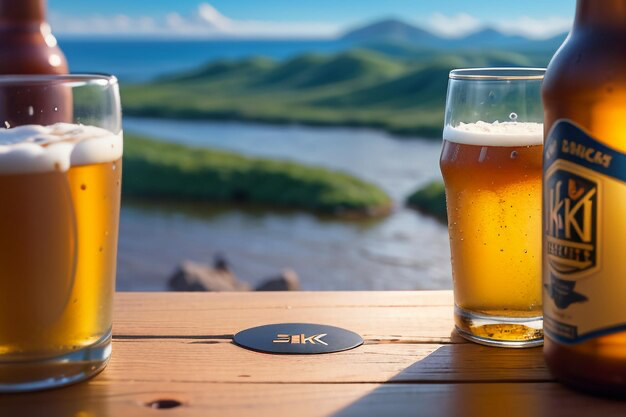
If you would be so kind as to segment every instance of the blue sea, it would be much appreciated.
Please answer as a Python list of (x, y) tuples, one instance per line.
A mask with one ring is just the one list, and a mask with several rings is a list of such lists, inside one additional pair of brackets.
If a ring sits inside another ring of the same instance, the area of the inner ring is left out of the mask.
[(193, 68), (208, 62), (220, 59), (238, 59), (253, 56), (265, 56), (279, 60), (303, 53), (331, 53), (350, 47), (348, 43), (331, 40), (158, 40), (97, 39), (83, 39), (61, 38), (58, 43), (66, 55), (73, 73), (86, 72), (109, 73), (117, 76), (120, 80), (136, 82), (149, 80), (163, 74)]

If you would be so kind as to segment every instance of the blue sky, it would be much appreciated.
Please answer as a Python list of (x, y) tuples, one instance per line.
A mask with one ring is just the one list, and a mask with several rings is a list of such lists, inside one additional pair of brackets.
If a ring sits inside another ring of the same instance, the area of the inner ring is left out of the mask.
[(535, 37), (545, 37), (566, 30), (574, 14), (575, 0), (379, 0), (322, 0), (310, 1), (276, 0), (269, 1), (251, 0), (110, 0), (103, 2), (76, 0), (48, 0), (52, 19), (56, 32), (77, 33), (157, 34), (187, 36), (291, 36), (332, 36), (346, 28), (384, 17), (398, 17), (434, 30), (448, 36), (457, 36), (484, 26), (495, 26), (505, 31), (524, 34)]

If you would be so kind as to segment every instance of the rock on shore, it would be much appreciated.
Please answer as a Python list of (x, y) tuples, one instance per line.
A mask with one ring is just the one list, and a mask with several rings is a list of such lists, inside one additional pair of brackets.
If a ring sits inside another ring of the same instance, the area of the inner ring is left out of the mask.
[[(241, 281), (229, 270), (227, 261), (223, 257), (219, 256), (215, 259), (213, 266), (189, 260), (182, 261), (178, 266), (168, 281), (169, 290), (174, 291), (203, 291), (216, 292), (239, 291), (248, 291), (252, 290), (249, 284)], [(255, 288), (256, 291), (295, 291), (300, 290), (300, 281), (298, 276), (295, 271), (286, 268), (282, 273), (265, 279), (260, 285)]]

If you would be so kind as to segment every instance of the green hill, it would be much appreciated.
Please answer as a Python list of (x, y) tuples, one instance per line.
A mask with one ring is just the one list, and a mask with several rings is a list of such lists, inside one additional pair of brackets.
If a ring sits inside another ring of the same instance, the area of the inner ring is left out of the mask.
[(440, 137), (442, 126), (448, 75), (452, 68), (487, 66), (522, 66), (543, 65), (542, 58), (509, 51), (478, 51), (444, 52), (424, 49), (406, 56), (393, 56), (370, 50), (358, 49), (331, 55), (306, 54), (281, 62), (259, 57), (233, 61), (219, 61), (185, 73), (175, 74), (146, 84), (122, 86), (122, 97), (126, 114), (158, 117), (216, 119), (234, 119), (278, 123), (300, 123), (316, 125), (342, 125), (378, 127), (395, 133), (428, 137)]
[(127, 196), (148, 199), (205, 202), (227, 202), (302, 209), (321, 213), (337, 215), (382, 215), (389, 211), (392, 203), (386, 193), (376, 186), (346, 174), (322, 168), (295, 163), (246, 157), (230, 152), (201, 148), (194, 148), (152, 140), (134, 135), (126, 135), (123, 166), (124, 174), (123, 194)]
[(429, 215), (433, 216), (443, 222), (447, 222), (447, 214), (445, 190), (444, 184), (439, 181), (433, 181), (417, 190), (407, 198), (407, 205)]
[(369, 51), (356, 50), (340, 54), (332, 57), (325, 62), (321, 62), (316, 65), (309, 66), (304, 72), (304, 77), (297, 87), (306, 88), (311, 88), (346, 82), (366, 81), (371, 82), (376, 82), (404, 72), (404, 65), (398, 62)]
[(274, 61), (264, 57), (253, 57), (238, 61), (234, 61), (220, 60), (190, 71), (162, 77), (158, 80), (162, 82), (191, 81), (203, 80), (206, 81), (214, 81), (223, 78), (250, 77), (255, 76), (257, 73), (266, 71), (272, 68), (276, 65)]
[(279, 85), (283, 86), (288, 85), (297, 85), (309, 69), (316, 67), (325, 62), (326, 62), (327, 58), (321, 55), (309, 54), (304, 54), (288, 60), (280, 65), (278, 65), (266, 74), (259, 77), (256, 83), (257, 86), (268, 86)]

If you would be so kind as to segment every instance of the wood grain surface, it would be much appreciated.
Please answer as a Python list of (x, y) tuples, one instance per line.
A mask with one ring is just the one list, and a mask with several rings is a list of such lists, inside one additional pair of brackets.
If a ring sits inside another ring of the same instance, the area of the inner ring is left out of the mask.
[[(433, 292), (201, 293), (120, 293), (116, 299), (113, 356), (106, 370), (90, 381), (61, 389), (21, 395), (0, 395), (0, 416), (67, 416), (78, 417), (111, 416), (295, 416), (301, 417), (398, 416), (626, 416), (626, 402), (597, 398), (577, 393), (556, 383), (545, 368), (540, 348), (518, 350), (486, 347), (466, 342), (453, 333), (451, 292)], [(341, 326), (360, 333), (367, 342), (352, 351), (312, 356), (268, 355), (239, 348), (230, 341), (233, 334), (248, 327), (279, 322), (311, 322)]]

